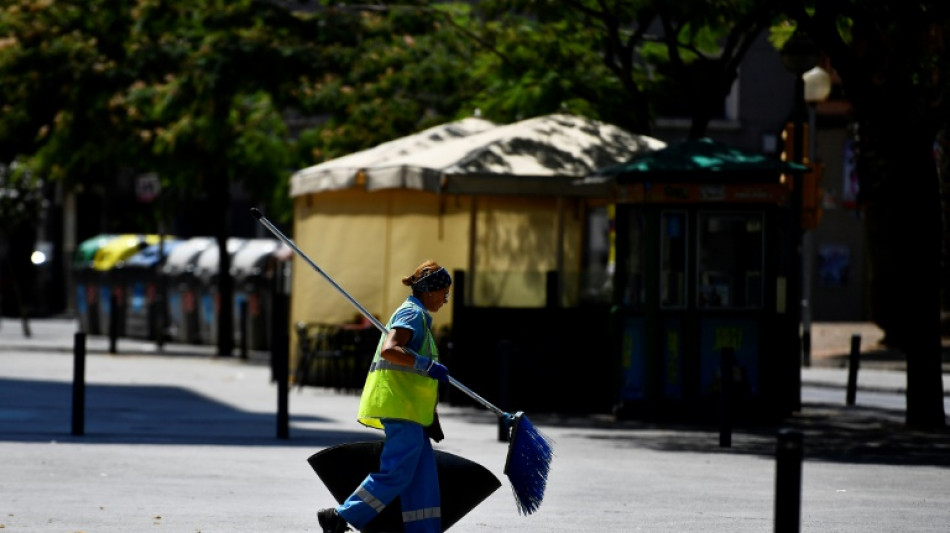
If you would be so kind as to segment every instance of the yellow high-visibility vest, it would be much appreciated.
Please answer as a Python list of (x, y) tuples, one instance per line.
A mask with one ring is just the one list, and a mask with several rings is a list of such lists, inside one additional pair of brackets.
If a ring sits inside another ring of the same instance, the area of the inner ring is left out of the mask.
[[(411, 366), (398, 365), (382, 358), (381, 354), (385, 336), (381, 336), (363, 388), (358, 414), (358, 421), (366, 426), (379, 429), (383, 428), (380, 419), (388, 418), (412, 421), (427, 427), (432, 424), (438, 393), (438, 381), (429, 377), (424, 370), (418, 370)], [(438, 349), (426, 321), (424, 319), (425, 334), (419, 354), (438, 362)], [(386, 329), (392, 328), (391, 319)]]

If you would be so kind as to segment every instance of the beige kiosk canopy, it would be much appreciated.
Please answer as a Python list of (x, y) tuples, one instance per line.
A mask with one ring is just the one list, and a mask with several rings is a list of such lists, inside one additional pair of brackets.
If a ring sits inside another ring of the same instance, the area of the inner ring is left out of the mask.
[[(519, 307), (543, 306), (545, 272), (574, 273), (580, 269), (585, 211), (590, 201), (606, 202), (612, 190), (600, 183), (584, 184), (577, 180), (601, 168), (626, 161), (639, 152), (661, 149), (665, 144), (652, 138), (633, 134), (615, 126), (568, 114), (552, 114), (501, 126), (474, 117), (438, 126), (376, 147), (297, 171), (291, 178), (291, 195), (294, 199), (294, 241), (361, 304), (384, 321), (410, 291), (398, 282), (423, 260), (434, 259), (451, 271), (464, 270), (467, 274), (467, 301), (476, 305)], [(356, 312), (298, 257), (293, 268), (291, 322), (341, 323), (354, 319)], [(451, 324), (451, 307), (446, 305), (435, 319), (438, 326)], [(565, 286), (563, 299), (570, 300), (571, 287)]]

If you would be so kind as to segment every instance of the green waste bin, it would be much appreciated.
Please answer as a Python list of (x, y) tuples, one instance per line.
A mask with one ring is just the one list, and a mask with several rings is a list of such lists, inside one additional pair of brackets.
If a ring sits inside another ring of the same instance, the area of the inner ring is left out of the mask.
[(96, 252), (117, 236), (110, 234), (100, 234), (81, 242), (74, 253), (72, 263), (72, 270), (76, 302), (76, 310), (80, 330), (88, 335), (98, 335), (103, 331), (99, 319), (99, 291), (100, 273), (92, 268)]

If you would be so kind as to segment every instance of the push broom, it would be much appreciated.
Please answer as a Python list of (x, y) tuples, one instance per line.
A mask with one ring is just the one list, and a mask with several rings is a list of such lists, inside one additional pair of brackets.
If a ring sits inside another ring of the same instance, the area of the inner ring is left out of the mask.
[[(497, 407), (452, 377), (448, 376), (449, 383), (503, 419), (509, 430), (509, 447), (504, 472), (509, 479), (519, 512), (525, 516), (537, 510), (543, 499), (553, 453), (551, 442), (535, 428), (523, 412), (508, 413)], [(351, 296), (274, 225), (256, 208), (251, 208), (251, 214), (274, 235), (287, 245), (306, 262), (346, 299), (384, 335), (388, 333), (388, 328)]]

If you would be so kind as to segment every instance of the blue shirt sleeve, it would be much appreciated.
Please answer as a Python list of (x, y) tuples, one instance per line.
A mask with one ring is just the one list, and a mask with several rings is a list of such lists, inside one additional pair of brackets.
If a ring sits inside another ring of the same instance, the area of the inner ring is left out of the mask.
[(424, 338), (425, 327), (423, 314), (411, 306), (407, 305), (399, 308), (394, 314), (391, 320), (391, 327), (407, 329), (412, 331), (412, 336), (408, 345), (410, 349), (418, 353), (422, 346)]

